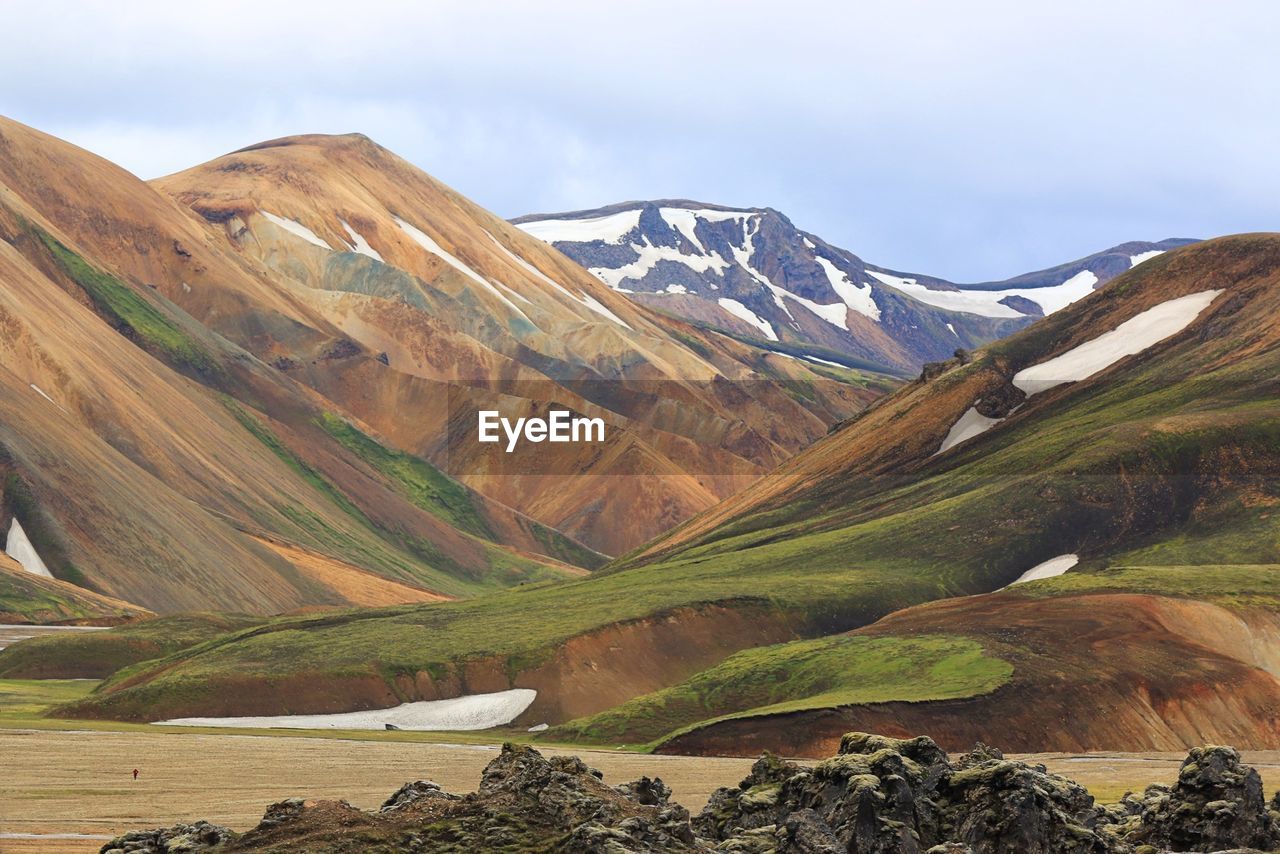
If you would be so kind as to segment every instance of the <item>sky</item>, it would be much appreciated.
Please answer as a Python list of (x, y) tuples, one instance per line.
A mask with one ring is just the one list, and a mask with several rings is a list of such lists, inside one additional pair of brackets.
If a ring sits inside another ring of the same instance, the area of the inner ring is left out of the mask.
[(7, 37), (0, 58), (0, 113), (83, 146), (146, 178), (167, 174), (255, 142), (296, 133), (363, 132), (501, 216), (591, 208), (629, 199), (673, 197), (781, 210), (798, 226), (882, 266), (964, 281), (992, 280), (1052, 265), (1125, 241), (1280, 229), (1280, 4), (1268, 2), (982, 2), (722, 2), (714, 0), (619, 2), (239, 2), (22, 3), (0, 0)]

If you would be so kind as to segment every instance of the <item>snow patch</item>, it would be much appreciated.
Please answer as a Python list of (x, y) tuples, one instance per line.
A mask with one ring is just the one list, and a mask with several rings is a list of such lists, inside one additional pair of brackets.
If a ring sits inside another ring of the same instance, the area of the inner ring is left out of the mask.
[(860, 286), (854, 283), (828, 259), (815, 254), (815, 260), (823, 270), (832, 288), (848, 307), (878, 322), (881, 317), (880, 309), (872, 297), (872, 289), (870, 285)]
[(529, 320), (522, 310), (495, 286), (459, 259), (455, 257), (424, 232), (398, 217), (394, 217), (395, 222), (403, 231), (421, 247), (440, 258), (454, 268), (482, 286), (519, 315)]
[(636, 260), (617, 268), (594, 268), (591, 272), (596, 272), (611, 288), (618, 289), (620, 284), (627, 279), (642, 279), (661, 261), (666, 260), (681, 263), (698, 273), (714, 270), (721, 275), (731, 265), (716, 252), (700, 255), (688, 255), (673, 247), (652, 245), (646, 236), (643, 245), (633, 242), (630, 246), (639, 256)]
[(1164, 250), (1149, 250), (1138, 254), (1130, 256), (1131, 269), (1146, 261), (1165, 253)]
[(802, 360), (844, 369), (848, 369), (848, 366), (837, 362), (824, 359), (806, 354), (801, 356)]
[(288, 232), (314, 245), (329, 251), (333, 251), (332, 247), (308, 228), (297, 221), (276, 215), (264, 210), (258, 211), (269, 221)]
[(665, 287), (665, 292), (671, 294), (687, 294), (688, 290), (684, 285), (676, 284), (670, 284)]
[(1077, 554), (1065, 554), (1050, 559), (1026, 571), (1015, 580), (1008, 587), (1022, 583), (1059, 576), (1065, 573), (1080, 562)]
[(618, 245), (626, 234), (638, 227), (641, 210), (635, 209), (602, 216), (580, 219), (550, 219), (521, 223), (516, 226), (546, 243), (567, 242), (589, 242), (598, 241)]
[(591, 295), (587, 294), (583, 294), (580, 300), (584, 305), (602, 316), (627, 329), (634, 331), (634, 329)]
[(828, 304), (821, 304), (797, 295), (767, 281), (767, 285), (773, 293), (778, 304), (785, 308), (781, 300), (788, 299), (797, 302), (825, 321), (838, 328), (848, 331), (847, 320), (848, 305), (844, 302)]
[(21, 565), (23, 569), (32, 574), (49, 578), (53, 576), (30, 541), (16, 516), (11, 519), (11, 524), (8, 532), (4, 552)]
[(61, 409), (62, 407), (42, 389), (32, 382), (29, 387), (47, 401)]
[(692, 211), (697, 217), (711, 222), (730, 221), (741, 219), (747, 219), (758, 215), (758, 213), (753, 211), (739, 210), (725, 210), (697, 209)]
[[(504, 245), (493, 235), (486, 231), (486, 235), (505, 255), (532, 275), (576, 302), (581, 304), (612, 321), (628, 329), (634, 329), (592, 296), (575, 294), (545, 274), (525, 259), (513, 252)], [(523, 296), (511, 291), (513, 295), (528, 302)]]
[(508, 724), (526, 710), (538, 695), (533, 689), (513, 689), (494, 693), (470, 695), (452, 699), (408, 703), (388, 709), (329, 714), (245, 717), (196, 717), (165, 720), (156, 722), (161, 725), (301, 729), (368, 729), (383, 730), (388, 723), (402, 730), (482, 730)]
[(698, 238), (695, 231), (698, 219), (696, 211), (678, 208), (660, 208), (660, 214), (666, 223), (676, 229), (688, 240), (697, 247), (700, 252), (706, 254), (705, 247)]
[(536, 278), (574, 300), (578, 301), (578, 296), (548, 276), (524, 258), (511, 251), (494, 236), (486, 230), (486, 234), (499, 250), (515, 263)]
[(1031, 395), (1065, 383), (1083, 380), (1107, 368), (1128, 356), (1139, 353), (1185, 329), (1224, 291), (1219, 289), (1205, 291), (1173, 299), (1155, 306), (1122, 323), (1115, 329), (1044, 362), (1019, 371), (1012, 379), (1013, 385)]
[(945, 326), (957, 337), (959, 337), (957, 332), (952, 324), (948, 322)]
[[(823, 320), (837, 327), (847, 331), (847, 316), (848, 306), (844, 303), (821, 304), (795, 294), (775, 284), (761, 271), (752, 266), (750, 260), (755, 253), (754, 241), (759, 229), (759, 220), (752, 223), (750, 219), (743, 219), (743, 247), (731, 246), (735, 262), (750, 275), (763, 285), (772, 295), (776, 305), (785, 312), (794, 322), (794, 316), (785, 301), (789, 299), (801, 304)], [(798, 325), (793, 322), (792, 326), (798, 329)], [(775, 336), (769, 340), (777, 340)]]
[(346, 221), (340, 219), (340, 223), (350, 238), (352, 250), (356, 253), (364, 255), (380, 262), (384, 261), (382, 257), (368, 242), (364, 237), (360, 234)]
[(999, 423), (1003, 419), (984, 416), (971, 406), (952, 426), (935, 455), (939, 455), (959, 444), (984, 433)]
[(777, 341), (778, 337), (770, 323), (757, 315), (745, 305), (739, 301), (727, 298), (719, 298), (718, 303), (722, 309), (756, 327), (765, 335), (768, 340)]

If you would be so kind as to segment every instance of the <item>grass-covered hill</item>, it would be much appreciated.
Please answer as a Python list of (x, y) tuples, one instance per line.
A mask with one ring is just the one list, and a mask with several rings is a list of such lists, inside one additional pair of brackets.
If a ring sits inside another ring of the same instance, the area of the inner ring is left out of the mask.
[[(1113, 598), (1095, 610), (1092, 592), (1055, 607), (1059, 619), (1040, 621), (1037, 610), (1059, 600), (1035, 592), (1123, 578), (1195, 608), (1255, 596), (1265, 612), (1271, 592), (1241, 586), (1280, 561), (1275, 478), (1280, 441), (1280, 235), (1244, 235), (1183, 248), (1142, 265), (1078, 304), (888, 397), (754, 487), (590, 578), (554, 585), (533, 585), (465, 601), (275, 620), (119, 673), (65, 714), (154, 720), (171, 716), (336, 711), (518, 686), (538, 689), (538, 699), (518, 723), (550, 722), (579, 737), (696, 750), (746, 745), (761, 716), (827, 716), (837, 708), (917, 709), (1018, 699), (1024, 731), (1045, 736), (1042, 745), (1087, 746), (1088, 732), (1044, 723), (1064, 709), (1032, 701), (1043, 673), (1089, 673), (1089, 649), (1054, 658), (1078, 637), (1116, 638), (1138, 606)], [(1236, 713), (1253, 716), (1270, 703), (1264, 667), (1224, 652), (1179, 684), (1171, 670), (1194, 644), (1213, 646), (1210, 633), (1175, 630), (1176, 647), (1154, 629), (1106, 682), (1117, 692), (1155, 691), (1141, 713), (1124, 719), (1162, 746), (1184, 737), (1178, 717), (1243, 743), (1260, 743), (1264, 731), (1226, 732), (1228, 717), (1213, 714), (1216, 680), (1247, 674), (1249, 689)], [(942, 618), (930, 629), (918, 617), (989, 600), (954, 598), (995, 592), (1045, 560), (1067, 554), (1081, 559), (1068, 575), (989, 596), (993, 608), (1018, 608), (1019, 629)], [(1071, 380), (1027, 396), (1013, 380), (1045, 362)], [(971, 407), (995, 424), (983, 433), (938, 452)], [(1101, 346), (1110, 362), (1094, 373), (1079, 373)], [(1157, 341), (1136, 326), (1167, 313)], [(1144, 601), (1167, 626), (1172, 605)], [(1068, 680), (1055, 689), (1080, 704)], [(1118, 326), (1125, 346), (1106, 348)], [(811, 640), (854, 630), (854, 639)], [(1159, 589), (1176, 576), (1179, 591)]]
[(261, 622), (260, 618), (230, 614), (192, 613), (137, 620), (105, 631), (63, 633), (34, 637), (8, 648), (0, 665), (0, 679), (102, 679), (132, 664), (162, 657), (210, 639)]

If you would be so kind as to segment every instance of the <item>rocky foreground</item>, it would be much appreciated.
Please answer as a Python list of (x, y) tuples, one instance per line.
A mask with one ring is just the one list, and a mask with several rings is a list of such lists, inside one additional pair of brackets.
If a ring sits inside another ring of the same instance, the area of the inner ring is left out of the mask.
[(981, 745), (953, 761), (928, 737), (903, 740), (852, 732), (844, 737), (838, 755), (810, 767), (765, 754), (737, 787), (718, 789), (697, 817), (670, 800), (670, 790), (657, 778), (611, 787), (577, 757), (546, 758), (530, 747), (508, 744), (484, 772), (478, 792), (457, 796), (428, 781), (408, 782), (373, 813), (341, 801), (286, 800), (269, 807), (258, 827), (242, 834), (205, 822), (126, 834), (104, 845), (102, 854), (197, 854), (201, 852), (569, 852), (585, 854), (624, 852), (702, 852), (832, 854), (1150, 854), (1157, 852), (1275, 851), (1280, 848), (1280, 794), (1267, 803), (1257, 771), (1243, 764), (1233, 747), (1208, 746), (1191, 750), (1173, 786), (1152, 786), (1113, 805), (1099, 806), (1083, 787), (1040, 766), (1005, 759), (999, 751)]

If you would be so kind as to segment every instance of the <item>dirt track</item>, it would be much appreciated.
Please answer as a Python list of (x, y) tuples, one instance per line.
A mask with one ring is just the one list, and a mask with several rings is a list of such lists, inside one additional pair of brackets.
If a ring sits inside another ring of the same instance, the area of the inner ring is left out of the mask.
[[(0, 755), (7, 759), (0, 783), (0, 833), (112, 835), (125, 830), (204, 818), (242, 830), (255, 825), (268, 803), (295, 795), (345, 799), (362, 808), (374, 808), (404, 781), (427, 778), (459, 793), (475, 788), (482, 768), (495, 756), (496, 747), (293, 737), (115, 732), (45, 732), (0, 729)], [(661, 777), (672, 786), (677, 800), (696, 812), (715, 787), (737, 783), (752, 760), (656, 756), (572, 750), (602, 772), (614, 784), (644, 774)], [(1086, 785), (1102, 800), (1113, 800), (1127, 789), (1139, 790), (1151, 782), (1172, 783), (1183, 754), (1047, 754), (1027, 757)], [(0, 852), (7, 854), (97, 851), (102, 839), (24, 840), (0, 836)], [(1280, 751), (1245, 754), (1264, 776), (1269, 794), (1280, 786)], [(136, 784), (130, 777), (134, 766), (142, 771)]]

